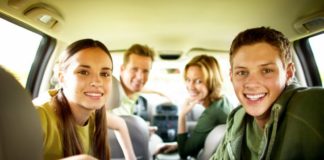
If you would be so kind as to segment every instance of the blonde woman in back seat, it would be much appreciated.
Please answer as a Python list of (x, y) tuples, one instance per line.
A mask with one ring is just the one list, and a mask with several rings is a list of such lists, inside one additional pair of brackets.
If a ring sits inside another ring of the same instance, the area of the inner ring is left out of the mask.
[[(200, 55), (193, 58), (185, 67), (184, 79), (185, 79), (186, 86), (189, 96), (186, 100), (179, 113), (177, 143), (175, 144), (164, 144), (156, 153), (166, 153), (178, 150), (181, 159), (187, 159), (188, 156), (197, 157), (199, 151), (203, 148), (205, 140), (208, 134), (215, 126), (226, 123), (226, 120), (232, 106), (228, 99), (221, 93), (223, 81), (218, 61), (214, 57), (206, 55)], [(186, 117), (196, 105), (202, 105), (205, 109), (199, 118), (197, 124), (191, 134), (187, 132)]]

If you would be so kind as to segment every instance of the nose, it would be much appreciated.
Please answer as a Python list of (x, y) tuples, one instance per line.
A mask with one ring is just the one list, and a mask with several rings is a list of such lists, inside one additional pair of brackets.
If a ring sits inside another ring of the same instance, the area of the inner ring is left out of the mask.
[(102, 81), (100, 77), (100, 75), (93, 75), (91, 79), (90, 84), (92, 87), (98, 87), (102, 86)]
[(194, 82), (192, 81), (187, 81), (186, 83), (187, 89), (189, 89), (190, 90), (195, 88)]
[(139, 80), (143, 80), (145, 77), (145, 73), (142, 71), (140, 70), (136, 72), (136, 79)]
[(245, 80), (244, 87), (247, 88), (251, 88), (249, 89), (253, 88), (256, 88), (259, 84), (259, 80), (258, 75), (254, 73), (250, 73), (246, 79)]

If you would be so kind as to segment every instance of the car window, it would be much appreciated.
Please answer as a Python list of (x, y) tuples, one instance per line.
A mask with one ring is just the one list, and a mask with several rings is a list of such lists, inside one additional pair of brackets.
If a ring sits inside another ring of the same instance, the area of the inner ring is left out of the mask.
[(26, 29), (8, 21), (0, 17), (0, 45), (1, 43), (0, 52), (0, 65), (14, 75), (17, 80), (22, 84), (22, 86), (26, 87), (26, 83), (33, 63), (38, 49), (42, 40), (42, 36), (41, 35)]
[[(324, 45), (323, 47), (324, 41), (324, 33), (321, 33), (321, 34), (314, 36), (310, 38), (309, 39), (309, 43), (311, 47), (312, 52), (313, 52), (316, 63), (317, 64), (321, 79), (321, 81), (324, 82), (324, 63), (319, 62), (322, 61), (324, 58)], [(322, 87), (324, 85), (322, 82)]]

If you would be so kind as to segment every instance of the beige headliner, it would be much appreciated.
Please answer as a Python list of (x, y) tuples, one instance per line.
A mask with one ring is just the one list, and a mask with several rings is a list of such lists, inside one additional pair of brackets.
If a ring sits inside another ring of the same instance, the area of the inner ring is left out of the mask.
[[(250, 27), (262, 26), (270, 26), (284, 32), (292, 41), (306, 35), (307, 34), (299, 34), (294, 30), (293, 25), (296, 20), (312, 14), (324, 9), (324, 0), (158, 0), (115, 0), (117, 1), (108, 0), (13, 0), (17, 2), (16, 9), (7, 5), (7, 0), (1, 0), (0, 5), (0, 11), (4, 13), (20, 19), (25, 22), (32, 25), (54, 37), (61, 41), (69, 43), (77, 39), (89, 37), (103, 41), (111, 49), (123, 49), (127, 48), (134, 43), (140, 43), (147, 44), (158, 50), (173, 50), (186, 51), (194, 47), (223, 50), (228, 50), (231, 41), (238, 32)], [(38, 2), (42, 2), (53, 7), (61, 14), (63, 19), (57, 27), (51, 30), (40, 26), (21, 14), (28, 6)]]

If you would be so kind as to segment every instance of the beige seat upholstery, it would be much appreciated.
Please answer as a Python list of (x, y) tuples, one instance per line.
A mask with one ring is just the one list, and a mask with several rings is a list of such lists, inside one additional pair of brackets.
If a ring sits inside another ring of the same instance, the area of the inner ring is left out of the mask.
[(119, 107), (121, 104), (120, 87), (121, 87), (120, 83), (114, 75), (112, 78), (111, 89), (111, 91), (108, 101), (107, 105), (108, 109), (111, 109)]
[[(138, 160), (148, 160), (150, 159), (149, 146), (149, 131), (146, 122), (141, 118), (138, 116), (133, 115), (129, 116), (121, 116), (126, 122), (130, 135), (130, 136), (135, 154)], [(124, 156), (121, 148), (119, 144), (113, 131), (113, 130), (109, 129), (109, 140), (111, 156), (112, 159), (124, 159)]]
[(205, 140), (204, 148), (201, 150), (197, 157), (198, 160), (205, 160), (209, 159), (216, 150), (218, 146), (221, 142), (225, 134), (226, 130), (226, 124), (222, 124), (215, 127), (208, 135)]
[(42, 133), (40, 121), (38, 117), (37, 112), (33, 106), (31, 101), (31, 97), (17, 81), (8, 73), (0, 67), (0, 132), (0, 160), (19, 160), (26, 159), (35, 160), (42, 159)]
[[(131, 115), (129, 116), (121, 116), (125, 121), (127, 125), (132, 143), (136, 157), (140, 160), (148, 160), (150, 159), (149, 148), (149, 131), (147, 123), (141, 118), (139, 116)], [(121, 103), (120, 90), (120, 83), (114, 76), (112, 80), (111, 92), (107, 105), (108, 105), (108, 109), (119, 107)], [(109, 129), (108, 133), (109, 135), (109, 142), (111, 155), (111, 159), (114, 160), (124, 159), (124, 156), (121, 148), (118, 142), (113, 130)]]
[(204, 112), (205, 108), (201, 105), (196, 105), (196, 106), (192, 108), (191, 112), (189, 112), (189, 114), (187, 116), (187, 125), (188, 131), (189, 133), (193, 132), (194, 129), (197, 124), (197, 122), (202, 113)]

